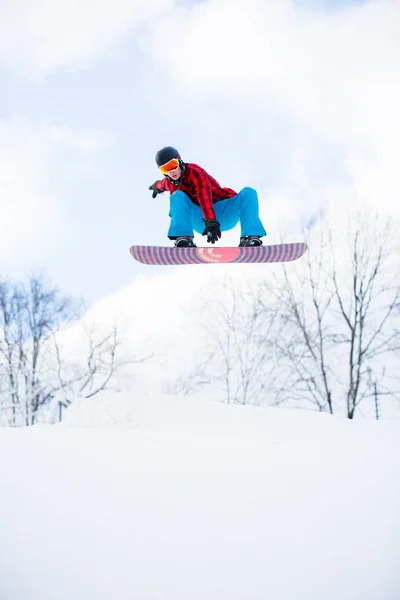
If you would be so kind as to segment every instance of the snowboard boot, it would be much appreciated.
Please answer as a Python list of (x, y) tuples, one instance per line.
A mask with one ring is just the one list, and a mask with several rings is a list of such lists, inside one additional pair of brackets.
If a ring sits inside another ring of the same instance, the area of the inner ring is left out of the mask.
[(240, 247), (257, 247), (262, 246), (262, 241), (260, 237), (258, 236), (245, 236), (240, 238), (239, 248)]
[(196, 246), (193, 241), (193, 237), (181, 236), (182, 237), (177, 237), (174, 243), (175, 248), (176, 247), (196, 247)]

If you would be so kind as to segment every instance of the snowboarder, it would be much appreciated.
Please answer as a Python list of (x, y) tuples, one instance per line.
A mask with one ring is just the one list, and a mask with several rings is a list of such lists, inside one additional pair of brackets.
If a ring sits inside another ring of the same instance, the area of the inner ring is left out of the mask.
[(170, 213), (171, 221), (168, 233), (168, 238), (174, 241), (175, 247), (196, 247), (193, 241), (194, 231), (207, 236), (207, 242), (213, 244), (221, 238), (221, 232), (234, 228), (240, 221), (241, 231), (239, 247), (250, 246), (262, 246), (261, 237), (267, 235), (259, 216), (258, 196), (255, 189), (246, 186), (238, 193), (229, 188), (222, 188), (215, 179), (211, 176), (201, 167), (192, 163), (184, 163), (178, 151), (169, 145), (158, 151), (155, 158), (157, 165), (165, 177), (153, 183), (149, 188), (152, 192), (153, 198), (166, 191), (170, 192)]

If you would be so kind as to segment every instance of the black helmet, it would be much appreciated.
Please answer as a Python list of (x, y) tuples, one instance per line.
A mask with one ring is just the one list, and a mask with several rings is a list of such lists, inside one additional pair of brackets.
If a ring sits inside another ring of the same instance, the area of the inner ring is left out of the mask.
[(157, 166), (159, 167), (166, 164), (167, 163), (173, 158), (180, 159), (180, 156), (178, 150), (170, 146), (166, 146), (157, 152), (155, 158)]
[(178, 159), (181, 170), (181, 174), (179, 179), (172, 180), (168, 174), (167, 176), (170, 180), (175, 186), (179, 186), (182, 180), (185, 170), (185, 165), (180, 156), (178, 150), (171, 146), (167, 146), (158, 151), (155, 158), (157, 166), (160, 167), (164, 165), (174, 158)]

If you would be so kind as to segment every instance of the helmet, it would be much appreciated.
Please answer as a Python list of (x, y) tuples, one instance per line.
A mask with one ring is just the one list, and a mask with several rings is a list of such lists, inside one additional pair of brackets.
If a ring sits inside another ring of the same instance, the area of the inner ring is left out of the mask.
[(157, 166), (159, 167), (165, 164), (174, 158), (179, 159), (180, 159), (180, 156), (178, 150), (170, 146), (166, 146), (157, 152), (155, 158)]
[(182, 160), (178, 151), (178, 150), (170, 146), (166, 146), (157, 152), (155, 159), (158, 167), (164, 165), (174, 158), (178, 159), (181, 170), (181, 174), (178, 179), (172, 180), (167, 174), (167, 176), (175, 186), (179, 186), (182, 180), (185, 170), (185, 164)]

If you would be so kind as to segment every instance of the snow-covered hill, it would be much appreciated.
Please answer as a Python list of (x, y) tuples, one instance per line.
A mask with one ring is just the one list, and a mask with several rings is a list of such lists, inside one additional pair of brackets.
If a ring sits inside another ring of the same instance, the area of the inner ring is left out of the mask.
[(400, 422), (353, 422), (323, 414), (268, 408), (223, 405), (202, 400), (105, 394), (84, 403), (77, 402), (61, 425), (0, 430), (1, 481), (0, 486), (0, 600), (208, 600), (397, 600), (400, 596), (400, 471), (398, 464), (400, 445)]

